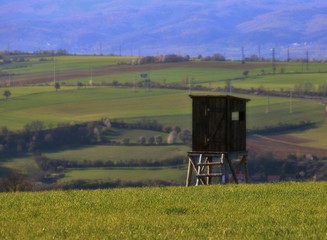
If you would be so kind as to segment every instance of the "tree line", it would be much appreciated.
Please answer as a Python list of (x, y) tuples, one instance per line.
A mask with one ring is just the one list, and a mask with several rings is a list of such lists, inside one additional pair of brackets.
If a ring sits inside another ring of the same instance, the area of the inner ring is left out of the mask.
[(16, 131), (11, 131), (6, 127), (2, 126), (0, 129), (0, 152), (19, 152), (34, 152), (49, 149), (63, 145), (93, 144), (130, 145), (130, 139), (125, 138), (120, 141), (118, 140), (109, 140), (105, 135), (116, 135), (112, 128), (131, 129), (138, 129), (151, 130), (159, 132), (168, 133), (168, 139), (165, 141), (162, 135), (158, 135), (146, 138), (145, 136), (140, 136), (137, 143), (143, 145), (149, 144), (148, 145), (174, 144), (178, 138), (184, 144), (191, 144), (191, 131), (187, 129), (181, 129), (180, 127), (176, 127), (165, 126), (159, 123), (155, 120), (142, 120), (132, 123), (126, 123), (123, 121), (112, 121), (107, 118), (97, 121), (75, 124), (62, 123), (55, 126), (47, 126), (41, 121), (37, 120), (25, 125), (22, 130)]
[(39, 154), (34, 156), (36, 162), (39, 168), (43, 171), (49, 173), (58, 172), (58, 173), (68, 168), (79, 168), (102, 167), (156, 167), (177, 166), (183, 164), (185, 161), (185, 156), (176, 156), (168, 159), (158, 160), (136, 159), (127, 159), (119, 161), (105, 160), (98, 160), (94, 161), (90, 160), (76, 161), (60, 159), (52, 159), (42, 155), (43, 154)]
[(279, 176), (281, 181), (297, 181), (320, 180), (327, 180), (327, 164), (316, 156), (308, 154), (307, 155), (290, 153), (285, 159), (277, 159), (272, 152), (266, 152), (263, 154), (255, 154), (250, 152), (249, 158), (248, 170), (251, 176), (251, 182), (266, 182), (269, 175), (275, 175)]
[(305, 82), (307, 83), (299, 83), (294, 85), (294, 93), (300, 95), (319, 96), (327, 97), (327, 84), (320, 84), (316, 86), (313, 84), (309, 82)]
[(274, 134), (278, 133), (294, 131), (299, 130), (303, 131), (307, 129), (310, 129), (316, 127), (316, 123), (314, 123), (310, 121), (302, 121), (298, 123), (286, 123), (280, 122), (276, 125), (272, 126), (266, 126), (260, 129), (257, 129), (255, 128), (247, 130), (247, 134), (251, 135), (256, 134)]
[(103, 189), (114, 188), (137, 187), (142, 187), (149, 186), (153, 187), (164, 186), (180, 186), (182, 183), (178, 181), (156, 180), (150, 180), (130, 181), (118, 179), (106, 180), (76, 180), (60, 183), (56, 183), (56, 182), (49, 184), (35, 185), (21, 173), (14, 172), (10, 174), (3, 178), (0, 178), (0, 192), (8, 192), (29, 191), (60, 190), (83, 189)]

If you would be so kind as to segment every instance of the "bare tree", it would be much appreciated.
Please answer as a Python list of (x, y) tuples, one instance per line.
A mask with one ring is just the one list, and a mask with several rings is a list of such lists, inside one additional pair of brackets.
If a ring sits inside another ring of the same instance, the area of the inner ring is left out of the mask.
[(170, 144), (174, 144), (176, 142), (177, 136), (177, 135), (176, 131), (171, 131), (168, 136), (167, 139), (167, 143)]
[(140, 136), (138, 142), (140, 143), (138, 144), (145, 145), (146, 143), (146, 137), (144, 136)]
[(16, 172), (12, 172), (14, 173), (11, 173), (6, 177), (2, 180), (0, 182), (0, 191), (11, 192), (23, 191), (27, 191), (30, 190), (30, 185), (23, 174)]

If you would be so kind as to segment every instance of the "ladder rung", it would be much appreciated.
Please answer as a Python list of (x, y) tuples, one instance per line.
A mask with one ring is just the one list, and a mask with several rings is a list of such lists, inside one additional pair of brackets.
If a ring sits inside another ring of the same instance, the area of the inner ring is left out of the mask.
[(217, 177), (222, 176), (222, 173), (213, 173), (209, 174), (197, 174), (196, 177)]
[(223, 164), (220, 162), (209, 162), (207, 163), (196, 163), (196, 166), (215, 166)]

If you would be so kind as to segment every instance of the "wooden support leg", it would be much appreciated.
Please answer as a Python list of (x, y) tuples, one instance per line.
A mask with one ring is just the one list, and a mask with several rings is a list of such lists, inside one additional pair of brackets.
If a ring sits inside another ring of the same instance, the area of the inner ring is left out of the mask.
[(231, 171), (233, 177), (236, 184), (238, 184), (238, 181), (237, 176), (232, 165), (230, 158), (227, 156), (227, 161)]
[(225, 159), (225, 155), (226, 154), (222, 153), (220, 161), (222, 165), (221, 164), (222, 173), (223, 173), (221, 181), (222, 184), (226, 184), (228, 181), (228, 176), (227, 165)]
[(248, 176), (247, 161), (247, 155), (243, 155), (237, 167), (236, 168), (236, 173), (237, 175), (240, 171), (240, 170), (242, 166), (244, 170), (245, 182), (246, 183), (248, 183)]
[(193, 164), (191, 159), (189, 158), (188, 168), (187, 172), (186, 187), (190, 186), (192, 179), (192, 174), (194, 166), (192, 166)]
[(247, 183), (249, 183), (248, 171), (247, 162), (247, 158), (246, 157), (248, 156), (244, 155), (243, 157), (244, 159), (244, 164), (243, 162), (244, 166), (245, 181)]
[(222, 174), (221, 183), (224, 184), (227, 182), (228, 182), (228, 175), (227, 175), (228, 173), (226, 164), (225, 159), (225, 155), (223, 154), (221, 155), (221, 159), (220, 161), (222, 165), (221, 164), (221, 168)]
[[(201, 174), (201, 167), (202, 166), (198, 165), (197, 169), (196, 174)], [(202, 163), (202, 154), (200, 154), (199, 157), (198, 163), (200, 163), (198, 164)], [(200, 181), (200, 178), (198, 177), (197, 176), (196, 185), (197, 186), (198, 186)], [(201, 178), (202, 184), (203, 182), (203, 181)]]
[[(207, 174), (210, 175), (212, 172), (212, 167), (213, 166), (209, 165), (207, 170)], [(210, 176), (208, 176), (207, 179), (207, 185), (210, 185), (212, 182), (212, 177)], [(207, 159), (208, 164), (209, 163), (212, 162), (212, 158), (211, 157)]]

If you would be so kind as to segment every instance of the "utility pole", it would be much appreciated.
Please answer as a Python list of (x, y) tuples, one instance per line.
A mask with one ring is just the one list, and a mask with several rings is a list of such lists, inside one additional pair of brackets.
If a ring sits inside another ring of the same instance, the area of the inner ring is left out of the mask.
[(189, 94), (191, 94), (191, 81), (189, 76), (187, 76), (189, 88)]
[(275, 61), (275, 48), (272, 48), (272, 68), (274, 74), (276, 70)]
[(260, 62), (261, 60), (261, 46), (259, 44), (258, 51), (258, 55)]
[(292, 96), (292, 90), (290, 90), (290, 113), (293, 113), (293, 109)]
[(102, 47), (102, 42), (99, 43), (100, 56), (104, 55), (103, 54)]
[(269, 113), (270, 111), (270, 102), (269, 93), (267, 93), (267, 102), (266, 109), (266, 113)]
[(229, 94), (232, 95), (232, 85), (230, 80), (229, 89)]
[(306, 69), (308, 72), (309, 68), (309, 53), (307, 49), (306, 54)]
[(56, 61), (54, 56), (53, 61), (54, 61), (53, 70), (53, 83), (55, 87), (56, 81)]
[(290, 62), (290, 51), (288, 46), (287, 53), (287, 62)]
[(244, 51), (244, 47), (242, 45), (242, 63), (245, 63), (245, 58)]

